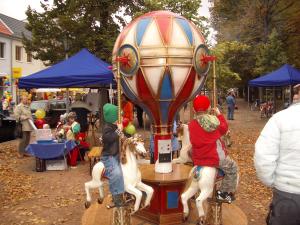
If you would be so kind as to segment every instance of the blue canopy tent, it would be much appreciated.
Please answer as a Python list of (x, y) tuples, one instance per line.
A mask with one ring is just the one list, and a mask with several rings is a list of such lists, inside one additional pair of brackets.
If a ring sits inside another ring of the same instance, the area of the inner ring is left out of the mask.
[(292, 94), (292, 86), (296, 84), (300, 83), (300, 71), (293, 67), (287, 64), (284, 65), (278, 69), (268, 74), (258, 78), (249, 81), (248, 84), (248, 103), (249, 101), (249, 86), (252, 87), (273, 87), (273, 95), (275, 95), (274, 92), (275, 87), (279, 87), (288, 86), (290, 87), (290, 92), (289, 101), (291, 104)]
[(32, 88), (57, 88), (80, 87), (100, 87), (107, 86), (114, 83), (112, 71), (109, 68), (109, 64), (103, 61), (92, 54), (86, 49), (82, 49), (81, 51), (69, 58), (50, 67), (38, 72), (28, 76), (19, 79), (19, 88), (29, 89)]
[[(92, 54), (86, 49), (82, 49), (81, 51), (69, 58), (50, 67), (38, 72), (28, 76), (19, 79), (19, 89), (44, 88), (67, 88), (67, 100), (69, 97), (69, 92), (68, 88), (73, 87), (101, 88), (102, 88), (115, 86), (115, 82), (114, 77), (112, 72), (109, 68), (109, 64), (103, 61)], [(69, 112), (69, 101), (67, 101), (67, 112)], [(100, 94), (100, 100), (101, 104), (103, 103), (102, 96)], [(102, 121), (102, 117), (100, 117), (100, 121)], [(103, 109), (100, 107), (100, 111)], [(102, 112), (99, 114), (102, 115)]]
[(249, 86), (260, 87), (276, 87), (294, 85), (300, 83), (300, 71), (291, 66), (287, 64), (284, 65), (278, 69), (266, 75), (249, 81)]

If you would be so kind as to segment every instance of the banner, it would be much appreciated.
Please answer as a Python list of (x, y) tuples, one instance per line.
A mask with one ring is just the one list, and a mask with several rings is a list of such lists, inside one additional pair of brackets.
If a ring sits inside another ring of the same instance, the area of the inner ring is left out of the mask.
[(13, 78), (17, 79), (21, 77), (22, 77), (22, 68), (20, 67), (14, 67), (13, 66), (12, 71)]

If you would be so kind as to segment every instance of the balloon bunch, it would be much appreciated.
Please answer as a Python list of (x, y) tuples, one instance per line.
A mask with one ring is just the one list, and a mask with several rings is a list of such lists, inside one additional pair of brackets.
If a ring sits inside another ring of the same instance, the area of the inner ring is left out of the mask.
[(10, 91), (4, 91), (3, 97), (3, 101), (7, 101), (9, 103), (12, 101), (12, 97)]
[(45, 118), (44, 120), (46, 114), (44, 110), (42, 109), (37, 109), (35, 113), (35, 115), (36, 119), (34, 123), (35, 125), (38, 129), (42, 129), (44, 124), (46, 124)]
[(7, 76), (5, 76), (3, 80), (3, 85), (6, 86), (10, 86), (10, 84), (9, 77)]
[(136, 132), (135, 126), (128, 120), (130, 119), (124, 118), (122, 122), (122, 124), (124, 129), (123, 129), (125, 133), (130, 135), (134, 135)]

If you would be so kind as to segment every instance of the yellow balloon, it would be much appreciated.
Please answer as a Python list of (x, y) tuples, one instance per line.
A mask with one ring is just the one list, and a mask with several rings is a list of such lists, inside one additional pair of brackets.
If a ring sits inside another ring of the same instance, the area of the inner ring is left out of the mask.
[(43, 119), (44, 118), (46, 113), (45, 112), (43, 109), (37, 109), (35, 113), (36, 118), (39, 119)]

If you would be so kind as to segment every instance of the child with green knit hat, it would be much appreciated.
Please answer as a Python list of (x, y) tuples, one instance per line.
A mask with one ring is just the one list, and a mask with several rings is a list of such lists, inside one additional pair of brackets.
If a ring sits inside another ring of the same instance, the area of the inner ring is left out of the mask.
[(123, 136), (122, 130), (123, 128), (122, 124), (117, 124), (118, 116), (118, 107), (112, 104), (108, 103), (103, 106), (103, 114), (105, 123), (104, 125), (102, 138), (103, 142), (103, 149), (101, 157), (101, 161), (102, 161), (105, 167), (105, 174), (109, 179), (109, 188), (113, 198), (113, 201), (116, 207), (121, 207), (124, 203), (123, 197), (124, 189), (124, 183), (122, 171), (120, 163), (119, 150), (120, 150), (119, 141), (120, 136)]

